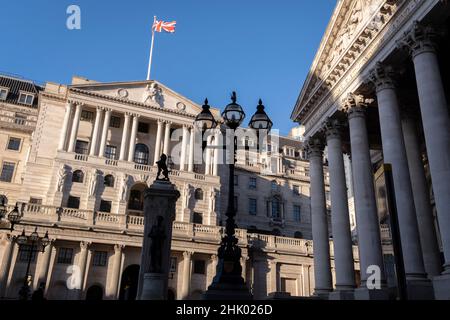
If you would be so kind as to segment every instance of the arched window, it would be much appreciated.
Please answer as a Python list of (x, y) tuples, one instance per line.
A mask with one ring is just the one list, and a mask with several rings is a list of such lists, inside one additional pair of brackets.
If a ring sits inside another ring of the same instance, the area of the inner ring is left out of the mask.
[(114, 187), (114, 184), (115, 180), (113, 175), (106, 175), (104, 179), (104, 185), (107, 187)]
[(204, 197), (203, 190), (199, 188), (195, 190), (195, 199), (198, 200), (203, 200)]
[(302, 232), (298, 231), (297, 230), (294, 234), (294, 238), (301, 239), (303, 238)]
[(77, 170), (73, 172), (72, 177), (72, 182), (79, 183), (83, 183), (84, 179), (84, 175), (83, 171), (79, 170)]
[(134, 189), (136, 190), (130, 190), (130, 195), (128, 205), (128, 209), (132, 210), (136, 210), (140, 211), (143, 210), (143, 201), (142, 192), (139, 190)]
[(134, 162), (138, 164), (148, 165), (149, 161), (149, 151), (148, 147), (144, 144), (139, 144), (141, 143), (137, 144), (136, 144), (134, 156)]

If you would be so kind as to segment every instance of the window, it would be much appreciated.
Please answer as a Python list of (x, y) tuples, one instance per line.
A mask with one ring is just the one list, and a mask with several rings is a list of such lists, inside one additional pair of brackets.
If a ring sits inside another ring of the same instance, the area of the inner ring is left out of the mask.
[(194, 260), (193, 263), (193, 273), (196, 274), (205, 274), (205, 265), (206, 265), (204, 260)]
[(310, 173), (309, 168), (305, 168), (305, 171), (304, 172), (306, 177), (309, 177), (310, 175)]
[(33, 251), (31, 245), (20, 245), (19, 250), (19, 261), (22, 262), (28, 262), (30, 258), (31, 258), (31, 262), (35, 262), (36, 260), (36, 256), (38, 249), (37, 251), (35, 247)]
[(105, 157), (109, 159), (116, 160), (117, 154), (117, 147), (115, 146), (107, 145), (105, 149)]
[(301, 221), (301, 207), (298, 205), (294, 205), (293, 208), (293, 215), (294, 221), (299, 222)]
[(272, 145), (271, 144), (267, 144), (267, 152), (271, 152), (272, 150)]
[(112, 202), (111, 201), (101, 200), (100, 205), (99, 211), (101, 212), (105, 212), (110, 213), (111, 211)]
[(79, 170), (77, 170), (73, 172), (72, 177), (72, 182), (79, 183), (83, 183), (84, 179), (84, 175), (83, 171)]
[(143, 210), (143, 202), (142, 195), (141, 191), (137, 190), (131, 190), (129, 199), (128, 208), (128, 209), (133, 210), (139, 210), (137, 211)]
[(82, 110), (81, 113), (80, 119), (81, 121), (92, 122), (94, 118), (94, 113), (90, 111)]
[(12, 182), (15, 167), (15, 163), (9, 162), (3, 162), (2, 170), (1, 173), (0, 177), (0, 181), (5, 182)]
[(237, 186), (239, 185), (239, 176), (238, 175), (234, 175), (234, 185)]
[(170, 260), (170, 268), (169, 272), (172, 273), (176, 273), (177, 269), (177, 257), (171, 257)]
[(271, 187), (272, 191), (277, 191), (278, 189), (278, 185), (276, 181), (272, 181), (271, 183)]
[(195, 199), (198, 200), (203, 200), (204, 197), (203, 190), (199, 188), (195, 190)]
[(68, 200), (67, 205), (68, 208), (79, 209), (80, 203), (80, 197), (69, 196)]
[(103, 251), (95, 251), (94, 253), (93, 262), (93, 266), (98, 266), (102, 267), (106, 266), (107, 262), (107, 252)]
[(41, 205), (42, 203), (42, 199), (38, 198), (36, 198), (30, 197), (29, 203), (32, 204), (36, 204)]
[(149, 131), (149, 125), (148, 123), (140, 122), (139, 121), (138, 127), (138, 131), (139, 133), (143, 133), (147, 134)]
[(249, 189), (256, 189), (257, 187), (257, 179), (253, 177), (250, 177), (249, 180)]
[(15, 116), (14, 123), (18, 125), (25, 125), (27, 117), (25, 115), (17, 114), (16, 112)]
[(7, 148), (8, 150), (19, 151), (21, 142), (21, 140), (20, 138), (10, 137), (9, 139)]
[(120, 125), (121, 121), (120, 117), (112, 116), (111, 117), (109, 126), (113, 128), (120, 128)]
[(294, 185), (293, 188), (293, 194), (295, 195), (299, 195), (300, 193), (300, 189), (298, 185)]
[(57, 263), (60, 264), (72, 264), (73, 256), (73, 248), (59, 248), (58, 252)]
[(88, 142), (80, 140), (77, 140), (76, 143), (75, 149), (75, 153), (80, 154), (87, 155), (89, 152), (88, 146), (89, 144)]
[(106, 175), (104, 179), (104, 185), (107, 187), (114, 187), (114, 181), (115, 183), (114, 179), (115, 180), (113, 175)]
[(33, 94), (29, 94), (27, 93), (21, 92), (19, 96), (19, 98), (18, 102), (22, 104), (32, 105), (33, 104), (34, 96)]
[(147, 165), (149, 161), (149, 151), (148, 147), (144, 144), (136, 144), (134, 158), (134, 162), (138, 164), (140, 164)]
[(0, 195), (0, 205), (2, 206), (6, 206), (8, 203), (8, 198), (4, 195)]
[(257, 199), (251, 198), (249, 200), (249, 214), (252, 215), (257, 215)]
[(279, 198), (278, 197), (274, 197), (272, 201), (272, 218), (275, 220), (281, 220), (281, 202)]
[(194, 212), (193, 215), (193, 223), (198, 224), (203, 224), (203, 216), (202, 214), (198, 212)]
[(234, 196), (234, 204), (235, 210), (237, 213), (238, 209), (238, 196)]
[(4, 101), (5, 100), (6, 100), (9, 90), (5, 88), (0, 88), (0, 100)]

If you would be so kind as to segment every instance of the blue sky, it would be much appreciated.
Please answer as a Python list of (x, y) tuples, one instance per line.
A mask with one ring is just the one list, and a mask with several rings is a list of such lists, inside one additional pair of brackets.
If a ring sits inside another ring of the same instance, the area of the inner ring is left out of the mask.
[[(88, 0), (28, 0), (7, 1), (3, 0), (0, 12), (0, 28), (2, 36), (0, 55), (0, 71), (17, 74), (33, 80), (69, 83), (73, 74), (100, 81), (144, 80), (146, 76), (153, 15), (165, 21), (177, 20), (176, 34), (161, 33), (156, 36), (152, 77), (199, 104), (207, 97), (213, 106), (222, 108), (228, 103), (231, 90), (237, 90), (238, 101), (247, 113), (246, 124), (255, 110), (258, 99), (262, 98), (269, 115), (282, 134), (286, 134), (293, 125), (289, 117), (337, 0), (229, 0), (225, 1), (211, 0), (130, 0), (126, 1)], [(66, 25), (66, 9), (71, 3), (81, 7), (81, 30), (67, 30)]]

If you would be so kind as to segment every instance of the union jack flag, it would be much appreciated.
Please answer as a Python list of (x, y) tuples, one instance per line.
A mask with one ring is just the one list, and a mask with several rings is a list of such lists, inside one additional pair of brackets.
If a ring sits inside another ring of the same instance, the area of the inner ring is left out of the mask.
[(175, 29), (176, 21), (168, 22), (161, 21), (155, 20), (153, 26), (153, 30), (157, 32), (160, 32), (165, 31), (170, 33), (174, 33), (175, 31)]

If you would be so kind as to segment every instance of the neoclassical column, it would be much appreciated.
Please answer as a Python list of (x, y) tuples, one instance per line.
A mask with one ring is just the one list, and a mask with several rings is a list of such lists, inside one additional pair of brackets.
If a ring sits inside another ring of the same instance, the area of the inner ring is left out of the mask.
[(101, 107), (97, 107), (96, 110), (96, 115), (91, 138), (89, 155), (91, 156), (95, 156), (96, 154), (97, 146), (98, 142), (98, 138), (102, 116), (103, 110), (105, 110)]
[(64, 120), (63, 121), (63, 125), (62, 129), (58, 146), (58, 150), (65, 150), (66, 143), (67, 141), (67, 137), (69, 126), (71, 115), (72, 115), (73, 103), (69, 101), (66, 105), (65, 112)]
[(53, 244), (54, 242), (53, 238), (46, 247), (43, 253), (40, 253), (41, 255), (39, 271), (37, 278), (36, 284), (37, 288), (39, 287), (42, 282), (45, 286), (47, 282), (47, 278), (49, 270), (51, 254), (54, 247)]
[(131, 118), (132, 114), (128, 112), (124, 114), (124, 123), (122, 135), (120, 151), (119, 160), (124, 161), (126, 160), (126, 153), (128, 149), (129, 135)]
[(72, 124), (71, 132), (69, 140), (68, 152), (74, 152), (76, 144), (77, 137), (80, 119), (81, 116), (82, 106), (80, 103), (77, 103), (76, 106)]
[(168, 156), (170, 156), (169, 152), (170, 144), (170, 138), (171, 124), (173, 124), (169, 121), (166, 122), (165, 131), (164, 144), (163, 149), (163, 153)]
[(205, 175), (210, 175), (211, 173), (211, 150), (210, 148), (211, 144), (212, 136), (207, 136), (207, 142), (205, 150), (206, 155), (205, 156)]
[(336, 274), (336, 290), (341, 291), (352, 290), (356, 287), (351, 232), (349, 214), (347, 189), (343, 154), (342, 149), (341, 130), (339, 121), (330, 119), (325, 124), (325, 129), (328, 152), (328, 163), (330, 179), (331, 215), (334, 254)]
[(409, 169), (403, 136), (398, 99), (391, 69), (378, 64), (371, 74), (371, 80), (375, 84), (378, 104), (384, 163), (391, 164), (392, 168), (392, 173), (400, 232), (401, 243), (406, 276), (408, 281), (418, 279), (425, 279), (426, 275), (422, 255), (419, 232), (413, 199)]
[(194, 253), (190, 251), (187, 251), (183, 252), (183, 267), (182, 274), (181, 295), (181, 299), (187, 299), (189, 296), (190, 291), (191, 273), (191, 259), (193, 254)]
[(111, 287), (110, 285), (112, 298), (117, 299), (119, 294), (120, 273), (121, 269), (123, 250), (125, 246), (121, 244), (117, 244), (115, 245), (114, 246), (114, 251), (113, 264), (111, 278)]
[[(373, 101), (365, 98), (361, 95), (349, 94), (344, 103), (344, 109), (348, 114), (352, 155), (352, 165), (355, 207), (357, 219), (357, 229), (361, 276), (361, 288), (366, 288), (368, 276), (368, 266), (377, 266), (380, 271), (380, 280), (383, 288), (386, 284), (382, 251), (380, 230), (376, 202), (373, 176), (366, 122), (366, 116), (365, 111), (367, 104)], [(375, 290), (367, 290), (372, 293)]]
[(163, 126), (164, 124), (163, 120), (159, 119), (157, 121), (157, 132), (155, 146), (154, 161), (156, 166), (156, 162), (160, 160), (161, 152), (161, 142), (163, 130)]
[(450, 274), (450, 176), (450, 122), (445, 92), (442, 81), (434, 39), (436, 34), (431, 28), (416, 23), (410, 32), (406, 33), (401, 45), (409, 49), (414, 64), (423, 125), (432, 181), (437, 213), (439, 224), (445, 261), (443, 274)]
[(194, 170), (194, 156), (195, 132), (195, 128), (193, 127), (192, 126), (190, 130), (189, 145), (189, 149), (188, 166), (188, 170), (189, 172), (193, 172)]
[(2, 263), (0, 266), (0, 299), (5, 296), (8, 283), (8, 278), (10, 271), (15, 243), (15, 238), (7, 233), (3, 235), (4, 246), (2, 251), (3, 253), (2, 259)]
[(326, 205), (323, 166), (323, 144), (317, 139), (312, 138), (306, 144), (306, 149), (308, 153), (310, 165), (311, 212), (312, 228), (312, 232), (314, 247), (314, 265), (315, 287), (315, 295), (327, 294), (332, 291), (332, 280), (330, 258), (329, 238)]
[(214, 163), (213, 170), (213, 174), (214, 176), (218, 176), (218, 169), (220, 158), (221, 153), (219, 149), (221, 146), (220, 136), (221, 132), (220, 129), (216, 129), (215, 134), (215, 146), (213, 162)]
[(134, 114), (133, 117), (131, 133), (129, 144), (128, 160), (129, 162), (133, 162), (134, 160), (134, 156), (136, 143), (136, 139), (138, 127), (139, 119), (139, 115)]
[(405, 145), (410, 173), (414, 202), (416, 210), (417, 218), (425, 270), (429, 277), (437, 276), (441, 273), (442, 269), (439, 247), (438, 246), (433, 214), (430, 197), (429, 187), (427, 182), (418, 136), (416, 119), (413, 116), (405, 114), (402, 120), (402, 126)]
[(112, 110), (110, 109), (105, 109), (105, 115), (103, 124), (102, 133), (99, 151), (99, 157), (104, 157), (105, 153), (106, 144), (108, 135), (109, 126), (112, 113)]
[(188, 136), (189, 134), (187, 125), (183, 125), (182, 131), (183, 130), (182, 138), (182, 142), (180, 160), (180, 171), (185, 171), (186, 155), (188, 140)]
[(89, 247), (91, 243), (83, 241), (81, 241), (80, 244), (80, 255), (78, 261), (78, 265), (80, 273), (79, 274), (80, 287), (79, 288), (79, 296), (80, 300), (82, 298), (82, 294), (84, 290), (85, 277), (86, 277), (87, 262)]

